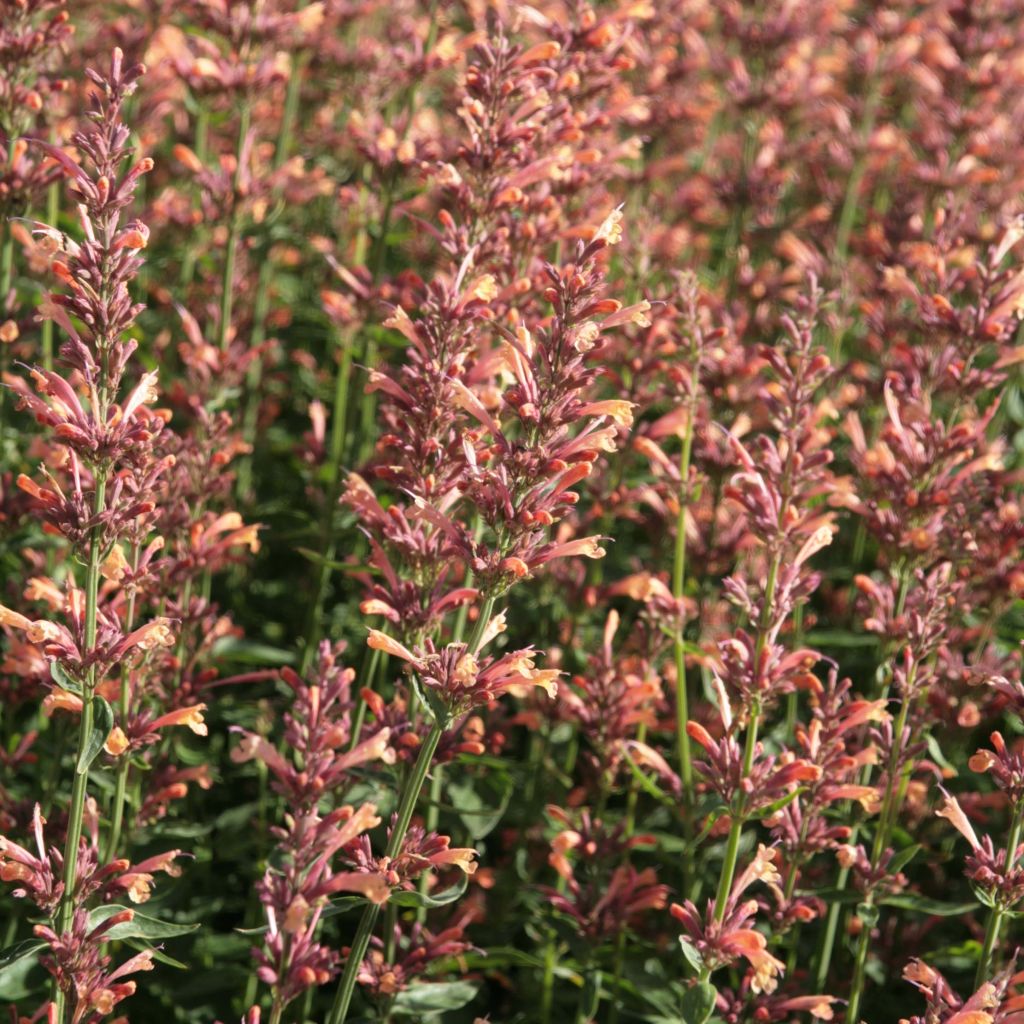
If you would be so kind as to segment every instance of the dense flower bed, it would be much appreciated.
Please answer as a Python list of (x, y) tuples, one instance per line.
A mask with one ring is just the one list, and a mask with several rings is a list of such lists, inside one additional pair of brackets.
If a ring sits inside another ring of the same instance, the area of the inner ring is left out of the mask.
[(1021, 680), (1024, 240), (1024, 7), (1016, 0), (865, 3), (852, 0), (530, 2), (417, 0), (0, 0), (0, 996), (14, 1024), (121, 1022), (584, 1024), (835, 1021), (928, 1024), (1024, 1024), (1024, 971), (1016, 972), (1024, 894), (1024, 685)]

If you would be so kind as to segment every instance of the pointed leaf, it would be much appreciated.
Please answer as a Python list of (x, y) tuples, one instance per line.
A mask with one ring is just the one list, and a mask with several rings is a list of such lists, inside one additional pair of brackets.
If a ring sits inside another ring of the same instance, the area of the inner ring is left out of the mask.
[(682, 1017), (684, 1024), (706, 1024), (716, 1006), (717, 993), (715, 988), (708, 982), (699, 982), (687, 990), (682, 1001)]
[[(113, 926), (105, 935), (107, 940), (137, 938), (151, 941), (166, 938), (172, 938), (192, 933), (199, 928), (200, 924), (179, 924), (168, 922), (134, 911), (134, 919)], [(97, 908), (90, 914), (89, 921), (90, 929), (95, 927), (115, 914), (132, 908), (111, 904)]]
[(456, 884), (446, 889), (434, 896), (414, 890), (409, 891), (401, 890), (392, 893), (390, 899), (391, 903), (401, 907), (426, 908), (436, 908), (450, 904), (458, 900), (465, 893), (468, 883), (468, 876), (463, 875)]
[(114, 723), (113, 710), (104, 698), (95, 694), (92, 700), (93, 708), (93, 722), (92, 729), (85, 746), (80, 752), (76, 768), (77, 774), (81, 775), (86, 774), (106, 742)]
[(921, 844), (915, 844), (902, 850), (893, 856), (886, 869), (891, 874), (895, 874), (908, 864), (921, 849)]
[(415, 1016), (440, 1013), (460, 1009), (476, 997), (477, 985), (464, 981), (449, 982), (414, 985), (398, 994), (391, 1009), (392, 1016)]
[(50, 671), (51, 677), (56, 684), (63, 689), (76, 695), (82, 696), (82, 688), (80, 684), (70, 678), (64, 670), (56, 661), (50, 663)]
[(694, 972), (698, 973), (703, 970), (704, 965), (702, 957), (696, 947), (684, 937), (680, 937), (679, 941), (684, 955)]
[(977, 909), (977, 903), (973, 902), (957, 903), (947, 902), (909, 893), (902, 893), (886, 897), (881, 900), (882, 905), (890, 906), (913, 911), (930, 916), (949, 917), (961, 916)]

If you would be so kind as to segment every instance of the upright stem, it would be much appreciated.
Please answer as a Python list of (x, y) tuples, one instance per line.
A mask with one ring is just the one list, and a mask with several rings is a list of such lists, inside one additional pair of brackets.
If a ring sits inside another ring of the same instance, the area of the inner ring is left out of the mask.
[[(684, 827), (687, 833), (693, 808), (693, 774), (689, 735), (686, 727), (689, 719), (684, 636), (685, 621), (682, 612), (682, 600), (684, 595), (686, 562), (686, 521), (690, 498), (690, 472), (693, 432), (693, 421), (696, 410), (696, 367), (694, 365), (689, 408), (679, 465), (680, 477), (672, 583), (672, 594), (679, 607), (679, 621), (674, 637), (674, 654), (676, 677), (676, 703), (677, 755), (683, 788)], [(686, 854), (684, 864), (690, 858)]]
[[(63, 892), (57, 915), (57, 933), (62, 936), (69, 930), (74, 914), (76, 898), (77, 863), (83, 823), (83, 816), (88, 780), (88, 766), (79, 767), (79, 760), (88, 745), (93, 728), (93, 701), (95, 688), (98, 682), (96, 668), (89, 667), (83, 687), (81, 714), (64, 855)], [(98, 598), (101, 557), (101, 527), (94, 526), (90, 540), (85, 592), (85, 653), (90, 654), (95, 648), (97, 632)], [(102, 469), (97, 467), (95, 473), (94, 515), (99, 517), (105, 506), (106, 478)], [(56, 996), (58, 1022), (63, 1020), (66, 1009), (69, 1019), (75, 1007), (66, 1008), (64, 992), (58, 988)]]
[[(902, 777), (896, 778), (910, 706), (917, 662), (911, 664), (907, 679), (906, 694), (902, 697), (894, 731), (886, 781), (886, 790), (872, 848), (871, 867), (876, 869), (887, 846), (889, 838), (903, 795)], [(846, 1020), (850, 1024), (856, 1024), (863, 993), (872, 928), (868, 922), (862, 922), (862, 928), (858, 938)], [(874, 906), (874, 891), (868, 891), (863, 902), (870, 908)]]
[[(874, 127), (881, 98), (878, 79), (873, 80), (866, 102), (859, 134), (860, 148), (848, 180), (836, 236), (835, 266), (841, 271), (846, 267), (849, 244), (860, 201), (860, 191), (867, 168), (867, 145)], [(833, 335), (830, 355), (834, 362), (839, 362), (842, 353), (843, 331), (838, 325)]]
[(328, 456), (328, 477), (322, 525), (322, 558), (317, 575), (302, 656), (302, 671), (309, 669), (320, 635), (320, 624), (333, 561), (337, 553), (337, 543), (335, 526), (336, 508), (341, 492), (341, 463), (344, 457), (351, 378), (353, 339), (351, 332), (346, 332), (340, 338), (341, 360), (336, 377), (331, 416), (331, 435)]
[[(43, 368), (49, 370), (53, 369), (53, 356), (54, 322), (47, 317), (43, 322), (41, 328), (41, 349)], [(60, 191), (60, 181), (54, 181), (47, 189), (47, 219), (46, 223), (54, 227), (58, 227)], [(50, 143), (55, 143), (57, 134), (51, 130)]]
[[(129, 750), (122, 753), (118, 764), (117, 775), (112, 807), (112, 821), (105, 861), (110, 862), (115, 856), (119, 846), (123, 822), (126, 792), (131, 763)], [(123, 678), (119, 695), (118, 716), (120, 723), (126, 723), (130, 710), (130, 675), (127, 671)], [(133, 586), (128, 598), (125, 620), (125, 632), (130, 633), (134, 625), (137, 597), (136, 590)], [(132, 553), (132, 567), (133, 575), (137, 571), (140, 554), (140, 545), (135, 543)]]
[[(446, 723), (440, 719), (435, 719), (430, 732), (424, 742), (410, 777), (402, 793), (396, 820), (385, 853), (387, 860), (393, 860), (399, 853), (414, 812), (415, 806)], [(366, 952), (380, 908), (377, 904), (368, 903), (364, 910), (348, 955), (334, 1002), (324, 1024), (343, 1024), (347, 1017), (359, 970)]]
[[(388, 249), (388, 237), (396, 199), (396, 190), (399, 183), (399, 166), (396, 162), (392, 167), (382, 188), (382, 209), (379, 231), (372, 250), (370, 261), (372, 280), (377, 281), (382, 274)], [(361, 398), (358, 413), (361, 447), (360, 455), (363, 462), (372, 449), (373, 425), (376, 414), (376, 393), (366, 389)], [(409, 137), (421, 81), (416, 78), (406, 93), (401, 111), (389, 110), (393, 117), (404, 116), (404, 125), (400, 139), (402, 143)], [(439, 0), (431, 0), (428, 16), (428, 29), (424, 44), (424, 52), (429, 52), (433, 48), (439, 29), (437, 14)], [(373, 369), (377, 359), (377, 344), (373, 335), (367, 334), (361, 360), (366, 369)]]
[[(613, 999), (608, 1015), (607, 1024), (617, 1024), (619, 1017), (619, 1006), (621, 999), (621, 984), (626, 948), (627, 929), (623, 923), (617, 934), (613, 962), (613, 970), (612, 987)], [(627, 797), (627, 803), (623, 833), (623, 840), (631, 839), (635, 831), (635, 818), (639, 792), (638, 779), (634, 777), (631, 782)], [(641, 723), (637, 730), (637, 741), (643, 743), (646, 739), (646, 723)], [(628, 849), (623, 860), (628, 860)]]
[[(444, 782), (444, 764), (438, 764), (434, 769), (431, 777), (429, 793), (429, 799), (424, 819), (424, 828), (428, 835), (436, 831), (439, 823), (440, 805), (443, 796)], [(429, 883), (429, 874), (425, 872), (420, 878), (418, 888), (421, 895), (427, 895)], [(425, 903), (419, 906), (416, 911), (416, 920), (421, 923), (425, 922), (427, 914), (427, 908)], [(390, 931), (387, 938), (391, 938)]]
[[(838, 900), (834, 900), (831, 904), (817, 960), (815, 975), (815, 988), (822, 991), (827, 981), (843, 904)], [(903, 613), (909, 590), (911, 575), (906, 566), (901, 566), (899, 573), (900, 583), (895, 610), (897, 616)], [(844, 892), (849, 879), (850, 867), (843, 867), (837, 877), (837, 889), (839, 893)], [(860, 826), (859, 822), (854, 824), (853, 830), (848, 841), (851, 846), (856, 844)], [(860, 780), (863, 785), (870, 781), (871, 771), (870, 766), (865, 766), (861, 773)], [(882, 697), (888, 697), (888, 686), (883, 690)]]
[(363, 698), (361, 692), (363, 688), (373, 691), (378, 670), (385, 657), (380, 649), (368, 649), (370, 656), (368, 661), (364, 662), (365, 669), (361, 675), (363, 684), (358, 695), (351, 722), (350, 730), (349, 749), (354, 749), (359, 742), (366, 711), (366, 702)]
[[(729, 894), (734, 880), (745, 816), (743, 806), (733, 809), (726, 849), (715, 897), (714, 920), (720, 924), (724, 919)], [(781, 562), (781, 551), (772, 555), (766, 580), (753, 661), (756, 666), (761, 664), (763, 652), (768, 640), (768, 629), (773, 611), (774, 595)], [(751, 708), (745, 739), (743, 763), (743, 778), (749, 777), (756, 753), (761, 711), (759, 704), (755, 702)], [(706, 981), (712, 973), (705, 967), (701, 972), (701, 980)], [(784, 502), (780, 517), (780, 523), (789, 504)]]
[[(206, 106), (199, 103), (194, 134), (194, 148), (197, 159), (201, 165), (205, 164), (208, 146), (209, 122), (209, 112)], [(183, 259), (179, 279), (184, 289), (191, 284), (194, 277), (197, 258), (197, 247), (193, 245), (188, 248)]]
[(880, 101), (879, 81), (876, 77), (866, 99), (859, 135), (860, 149), (848, 180), (836, 236), (836, 253), (837, 265), (841, 267), (845, 264), (859, 201), (859, 192), (867, 167), (867, 159), (865, 149), (874, 126)]
[[(998, 905), (991, 908), (981, 955), (979, 959), (975, 980), (975, 990), (979, 989), (989, 978), (992, 966), (993, 951), (998, 943), (1003, 922), (1009, 908)], [(1024, 825), (1024, 801), (1018, 801), (1014, 808), (1007, 842), (1005, 876), (1013, 870), (1016, 860), (1017, 849), (1020, 844), (1022, 829)]]
[[(815, 971), (815, 990), (821, 990), (827, 981), (841, 910), (841, 904), (835, 900), (830, 907), (825, 929)], [(837, 888), (840, 893), (844, 891), (849, 879), (850, 867), (842, 867), (837, 879)], [(851, 836), (851, 841), (856, 838), (856, 831)]]
[(591, 947), (588, 953), (581, 972), (582, 981), (573, 1024), (587, 1024), (591, 1019), (590, 1010), (593, 1004), (593, 997), (590, 990), (589, 979), (593, 976), (595, 988), (599, 996), (601, 980), (601, 969), (594, 964), (594, 955)]
[(186, 666), (185, 661), (188, 643), (187, 630), (191, 616), (193, 580), (189, 575), (185, 580), (181, 595), (181, 613), (182, 619), (179, 629), (178, 640), (175, 651), (175, 656), (177, 663), (177, 685), (181, 685), (184, 675)]
[(468, 644), (468, 648), (469, 652), (475, 655), (479, 653), (479, 649), (482, 637), (488, 623), (492, 617), (495, 601), (494, 596), (488, 596), (481, 607), (472, 635)]
[[(724, 919), (728, 898), (735, 874), (744, 819), (741, 813), (732, 816), (725, 856), (716, 892), (714, 918), (719, 923)], [(746, 735), (743, 766), (744, 777), (748, 776), (753, 764), (759, 727), (759, 712), (753, 711)]]
[[(549, 932), (545, 948), (540, 1005), (540, 1016), (541, 1024), (551, 1024), (552, 1016), (554, 988), (554, 970), (557, 957), (557, 949), (556, 945), (557, 935), (553, 926)], [(578, 734), (573, 733), (564, 764), (565, 775), (571, 779), (578, 753)], [(560, 894), (565, 893), (566, 885), (565, 878), (559, 875), (556, 884), (556, 891)]]
[[(280, 171), (290, 153), (293, 127), (297, 116), (303, 74), (309, 59), (309, 53), (304, 51), (298, 58), (289, 78), (272, 165), (275, 172)], [(251, 338), (251, 348), (257, 351), (266, 339), (266, 321), (269, 310), (273, 267), (269, 251), (260, 264), (254, 303)], [(246, 401), (243, 422), (243, 438), (251, 449), (255, 439), (260, 406), (259, 395), (263, 369), (263, 357), (257, 357), (251, 362), (247, 376)], [(252, 488), (252, 450), (249, 450), (238, 467), (238, 492), (244, 498), (249, 498)]]
[[(444, 764), (438, 764), (432, 773), (428, 803), (424, 823), (425, 830), (429, 834), (435, 831), (438, 827), (444, 783)], [(474, 631), (474, 642), (469, 649), (474, 650), (493, 611), (494, 598), (487, 598), (480, 612)], [(461, 642), (464, 634), (466, 615), (461, 615), (456, 621), (451, 640), (456, 643)], [(424, 872), (419, 881), (419, 892), (426, 896), (430, 876)], [(427, 908), (423, 903), (417, 910), (417, 920), (422, 923), (426, 920)], [(464, 586), (472, 586), (473, 575), (471, 570), (467, 570)], [(465, 610), (469, 605), (463, 605), (460, 612)], [(476, 529), (479, 534), (479, 515)], [(387, 938), (391, 939), (390, 931)]]
[[(8, 297), (12, 287), (13, 277), (13, 251), (14, 241), (9, 222), (5, 217), (0, 225), (0, 287), (0, 320), (5, 320), (13, 311), (8, 304)], [(6, 400), (6, 386), (0, 386), (0, 452), (1, 454), (5, 436)], [(8, 368), (8, 345), (0, 342), (0, 380)], [(9, 147), (13, 152), (13, 141)]]
[(233, 181), (231, 213), (223, 267), (218, 346), (223, 352), (227, 347), (233, 309), (233, 301), (235, 270), (238, 241), (241, 231), (241, 215), (239, 191), (241, 181), (243, 157), (251, 120), (251, 105), (247, 96), (242, 103), (236, 148), (236, 163)]

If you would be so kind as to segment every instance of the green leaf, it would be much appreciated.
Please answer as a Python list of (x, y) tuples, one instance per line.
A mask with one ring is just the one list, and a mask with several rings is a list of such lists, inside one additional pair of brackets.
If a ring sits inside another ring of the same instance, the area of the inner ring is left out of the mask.
[(114, 723), (113, 710), (104, 698), (94, 694), (92, 699), (93, 711), (93, 720), (92, 729), (85, 746), (80, 752), (76, 768), (77, 775), (85, 775), (101, 751), (109, 735)]
[(884, 905), (909, 910), (930, 916), (948, 917), (961, 916), (977, 909), (977, 904), (973, 902), (961, 903), (952, 903), (929, 898), (911, 893), (902, 893), (889, 896), (880, 901)]
[[(366, 902), (365, 898), (357, 896), (343, 896), (330, 901), (323, 911), (321, 916), (325, 918), (345, 913), (356, 908), (365, 906)], [(240, 934), (252, 934), (261, 933), (267, 930), (267, 925), (257, 929), (234, 929)]]
[(810, 631), (805, 638), (807, 645), (816, 649), (827, 648), (858, 648), (877, 647), (878, 641), (876, 634), (864, 633), (852, 633), (839, 630), (823, 630)]
[(254, 664), (265, 666), (290, 665), (295, 663), (297, 659), (294, 652), (265, 644), (233, 638), (225, 638), (216, 643), (213, 650), (214, 656), (239, 663)]
[(149, 950), (154, 960), (176, 969), (187, 970), (188, 966), (163, 952), (161, 949), (153, 947), (144, 942), (137, 940), (128, 939), (124, 941), (131, 948), (141, 952)]
[[(490, 773), (475, 784), (470, 780), (463, 782), (453, 782), (448, 785), (448, 791), (455, 809), (474, 843), (484, 838), (499, 824), (504, 815), (515, 789), (515, 784), (510, 775)], [(494, 801), (484, 798), (493, 795)]]
[(485, 968), (493, 970), (508, 967), (513, 967), (543, 968), (545, 964), (543, 957), (509, 946), (493, 947), (489, 945), (485, 953), (465, 953), (460, 956), (460, 962), (464, 962), (469, 970), (481, 969)]
[(754, 816), (760, 819), (767, 818), (774, 814), (791, 803), (801, 794), (806, 791), (806, 787), (798, 787), (763, 808), (759, 809)]
[(450, 904), (458, 900), (465, 893), (468, 883), (468, 876), (463, 875), (456, 884), (434, 896), (423, 894), (416, 890), (407, 891), (403, 890), (396, 891), (391, 894), (390, 902), (400, 907), (425, 908), (436, 908)]
[(697, 973), (703, 970), (704, 965), (702, 957), (694, 945), (685, 938), (681, 936), (679, 939), (684, 956), (693, 970)]
[(891, 874), (895, 874), (905, 867), (922, 848), (921, 844), (915, 844), (902, 850), (893, 856), (886, 869)]
[(662, 791), (654, 781), (644, 773), (627, 751), (623, 751), (627, 762), (637, 783), (650, 795), (663, 803), (675, 806), (676, 802), (672, 797)]
[(600, 1002), (602, 973), (599, 969), (587, 971), (584, 977), (583, 989), (580, 998), (580, 1008), (584, 1014), (583, 1019), (590, 1021), (595, 1016)]
[(427, 708), (435, 722), (446, 723), (449, 715), (448, 709), (438, 691), (432, 687), (422, 687), (415, 673), (410, 673), (406, 677), (411, 686), (419, 704)]
[(376, 566), (350, 563), (327, 559), (323, 554), (305, 547), (297, 547), (295, 550), (306, 559), (318, 565), (325, 565), (330, 569), (344, 573), (353, 574), (360, 573), (379, 574), (380, 570)]
[(934, 735), (929, 733), (926, 738), (927, 747), (931, 758), (940, 768), (954, 776), (958, 774), (956, 769), (948, 760), (945, 756), (938, 741)]
[(467, 1004), (476, 996), (477, 985), (464, 981), (423, 984), (415, 985), (398, 994), (392, 1007), (391, 1013), (396, 1016), (414, 1016), (426, 1014), (433, 1014), (460, 1009)]
[(80, 684), (70, 678), (64, 670), (56, 661), (50, 663), (50, 671), (51, 677), (57, 685), (66, 690), (77, 695), (81, 696), (83, 692)]
[(726, 813), (724, 807), (713, 810), (708, 814), (706, 823), (700, 834), (696, 838), (693, 844), (694, 848), (700, 846), (707, 838), (711, 833), (715, 825), (722, 816)]
[(0, 971), (4, 971), (18, 961), (31, 956), (46, 946), (46, 942), (41, 939), (26, 939), (12, 946), (0, 951)]
[(716, 1006), (717, 990), (709, 982), (699, 982), (686, 992), (682, 1000), (681, 1012), (684, 1024), (706, 1024)]
[(38, 955), (47, 945), (45, 941), (37, 939), (26, 939), (0, 952), (0, 999), (13, 1001), (23, 998), (29, 994), (30, 987), (25, 982), (25, 977), (37, 963)]
[(872, 928), (876, 925), (879, 917), (879, 912), (878, 907), (871, 903), (863, 902), (857, 905), (856, 915), (866, 928)]
[[(133, 919), (115, 925), (104, 934), (105, 940), (143, 939), (149, 941), (180, 936), (192, 933), (199, 928), (200, 924), (177, 924), (163, 921), (134, 911)], [(114, 915), (132, 908), (111, 904), (94, 909), (89, 917), (89, 929), (94, 928)]]

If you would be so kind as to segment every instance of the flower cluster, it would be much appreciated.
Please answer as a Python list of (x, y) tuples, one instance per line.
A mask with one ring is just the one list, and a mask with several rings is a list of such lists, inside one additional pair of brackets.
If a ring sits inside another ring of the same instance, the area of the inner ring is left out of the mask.
[(797, 1024), (809, 1020), (1021, 1024), (1024, 1007), (1015, 925), (1024, 905), (1023, 495), (1024, 231), (1024, 10), (1018, 0), (924, 3), (811, 0), (550, 0), (526, 5), (357, 0), (0, 0), (0, 921), (0, 995), (18, 1022), (57, 1024), (199, 1019), (264, 1024), (414, 1019)]

